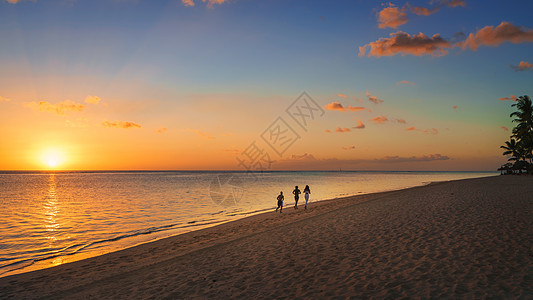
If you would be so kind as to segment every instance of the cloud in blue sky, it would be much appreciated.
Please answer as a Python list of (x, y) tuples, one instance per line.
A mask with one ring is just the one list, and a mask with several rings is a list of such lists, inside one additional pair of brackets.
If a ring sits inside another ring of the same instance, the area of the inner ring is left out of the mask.
[(503, 22), (496, 27), (492, 26), (486, 26), (475, 33), (470, 33), (465, 41), (457, 43), (456, 46), (460, 47), (464, 50), (468, 48), (475, 51), (482, 46), (491, 46), (496, 47), (506, 42), (510, 42), (515, 44), (529, 42), (533, 42), (533, 29), (523, 28), (514, 25), (508, 22)]
[(533, 72), (533, 64), (530, 63), (526, 61), (522, 61), (516, 66), (510, 66), (516, 71), (523, 71), (532, 70)]
[(389, 2), (389, 6), (381, 10), (378, 14), (378, 28), (391, 28), (395, 29), (399, 26), (407, 23), (408, 19), (407, 15), (405, 12), (405, 8), (399, 8), (393, 4)]
[(476, 51), (480, 46), (491, 46), (496, 47), (506, 42), (510, 42), (516, 44), (520, 43), (533, 42), (533, 29), (523, 28), (512, 24), (508, 22), (503, 22), (496, 27), (492, 26), (486, 26), (474, 33), (470, 33), (465, 40), (453, 44), (449, 41), (436, 34), (431, 37), (427, 36), (422, 33), (414, 35), (399, 31), (395, 33), (391, 33), (389, 38), (381, 38), (374, 42), (359, 47), (359, 56), (374, 56), (378, 57), (385, 56), (393, 56), (398, 54), (405, 55), (424, 56), (422, 55), (441, 56), (448, 54), (450, 48), (460, 48), (464, 50), (468, 49)]
[[(225, 2), (227, 2), (227, 0), (201, 0), (201, 2), (206, 3), (209, 8), (213, 8), (213, 5), (216, 4), (222, 4)], [(182, 0), (182, 3), (186, 6), (195, 6), (195, 4), (194, 0)]]

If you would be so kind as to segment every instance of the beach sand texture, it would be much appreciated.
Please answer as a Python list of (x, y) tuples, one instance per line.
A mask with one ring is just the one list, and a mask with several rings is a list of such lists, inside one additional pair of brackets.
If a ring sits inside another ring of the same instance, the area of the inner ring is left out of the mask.
[(308, 210), (285, 207), (282, 214), (269, 212), (214, 227), (169, 238), (89, 259), (38, 271), (0, 278), (0, 298), (66, 298), (70, 299), (135, 298), (246, 298), (315, 297), (397, 298), (406, 297), (437, 298), (461, 297), (472, 298), (492, 297), (533, 299), (533, 177), (519, 176), (499, 176), (440, 183), (398, 191), (380, 193), (312, 203)]

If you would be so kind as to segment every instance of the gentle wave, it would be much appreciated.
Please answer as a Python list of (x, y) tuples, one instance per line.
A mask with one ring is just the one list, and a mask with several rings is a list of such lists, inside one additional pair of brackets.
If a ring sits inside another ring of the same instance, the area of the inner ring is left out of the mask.
[(219, 224), (228, 220), (223, 220), (207, 219), (209, 220), (195, 221), (190, 221), (185, 224), (179, 223), (147, 228), (143, 230), (137, 230), (131, 233), (121, 235), (106, 239), (98, 240), (84, 244), (78, 244), (70, 245), (61, 249), (52, 251), (36, 250), (25, 252), (20, 254), (35, 254), (30, 258), (16, 258), (12, 259), (0, 258), (0, 262), (8, 261), (5, 264), (0, 263), (0, 275), (22, 268), (27, 267), (38, 261), (50, 260), (62, 256), (70, 256), (78, 253), (93, 246), (105, 243), (117, 241), (127, 238), (150, 234), (177, 229), (181, 229)]
[[(311, 188), (311, 202), (356, 194), (379, 192), (427, 184), (431, 182), (497, 175), (497, 173), (437, 172), (266, 172), (256, 181), (241, 180), (245, 172), (164, 171), (160, 172), (125, 171), (107, 172), (81, 172), (0, 171), (0, 213), (3, 217), (0, 221), (0, 235), (3, 239), (0, 249), (0, 277), (25, 270), (36, 263), (55, 259), (62, 256), (68, 257), (72, 261), (98, 250), (98, 254), (128, 247), (151, 240), (165, 234), (169, 235), (217, 224), (274, 209), (277, 195), (282, 190), (286, 196), (286, 205), (290, 205), (292, 188), (298, 184), (301, 190), (307, 183)], [(212, 186), (213, 182), (236, 177), (238, 185)], [(230, 205), (221, 202), (226, 196), (231, 197)], [(218, 198), (212, 193), (227, 193)]]

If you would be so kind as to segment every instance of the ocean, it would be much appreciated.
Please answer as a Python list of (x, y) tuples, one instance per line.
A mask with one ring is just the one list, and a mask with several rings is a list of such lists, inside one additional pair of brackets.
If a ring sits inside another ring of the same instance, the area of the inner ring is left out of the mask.
[[(254, 214), (275, 210), (277, 196), (281, 190), (285, 195), (285, 209), (292, 209), (294, 202), (291, 192), (296, 184), (302, 190), (308, 184), (311, 190), (310, 207), (317, 201), (353, 195), (387, 191), (423, 185), (433, 182), (492, 176), (500, 174), (492, 172), (307, 172), (272, 172), (256, 173), (205, 171), (48, 172), (0, 171), (0, 277), (53, 266), (111, 252), (166, 237), (223, 223)], [(305, 202), (302, 196), (299, 205)]]

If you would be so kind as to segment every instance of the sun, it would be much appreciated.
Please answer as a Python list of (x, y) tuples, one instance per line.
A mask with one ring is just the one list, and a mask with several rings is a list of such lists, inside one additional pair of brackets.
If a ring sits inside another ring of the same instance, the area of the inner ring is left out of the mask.
[(49, 158), (47, 161), (48, 166), (52, 167), (56, 167), (58, 163), (57, 159), (53, 158)]
[(64, 161), (64, 155), (62, 151), (55, 149), (48, 149), (44, 151), (43, 150), (41, 161), (42, 159), (43, 164), (52, 169), (55, 168), (59, 167)]

